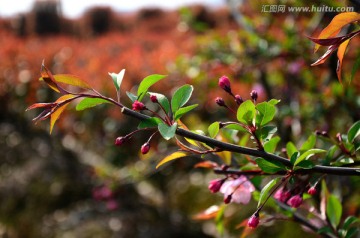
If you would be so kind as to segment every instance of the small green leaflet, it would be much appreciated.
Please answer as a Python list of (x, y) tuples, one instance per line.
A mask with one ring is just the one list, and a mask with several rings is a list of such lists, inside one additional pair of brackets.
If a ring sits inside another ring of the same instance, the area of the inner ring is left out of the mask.
[(279, 177), (274, 179), (273, 179), (266, 184), (261, 191), (258, 202), (257, 208), (259, 208), (259, 207), (266, 199), (268, 197), (271, 190), (278, 182), (281, 178)]
[(295, 166), (301, 162), (302, 161), (309, 158), (310, 157), (315, 154), (321, 153), (325, 153), (326, 151), (327, 150), (317, 149), (311, 149), (303, 153), (298, 157), (294, 163), (294, 167)]
[(268, 153), (274, 153), (276, 150), (277, 145), (280, 141), (280, 137), (278, 136), (274, 137), (269, 140), (270, 141), (264, 142), (264, 150)]
[(162, 136), (165, 140), (168, 140), (174, 137), (177, 127), (177, 123), (175, 123), (171, 126), (166, 125), (168, 124), (163, 123), (159, 123), (158, 126), (159, 131)]
[(268, 101), (269, 104), (274, 105), (274, 106), (278, 104), (281, 100), (275, 99), (270, 99), (272, 100)]
[(272, 162), (266, 160), (262, 158), (257, 158), (255, 161), (261, 169), (263, 172), (268, 173), (275, 173), (279, 171), (286, 170), (286, 167), (281, 163), (276, 161), (272, 161)]
[(286, 145), (286, 149), (288, 157), (292, 157), (292, 155), (296, 152), (298, 152), (297, 148), (295, 146), (292, 142), (288, 142)]
[(353, 143), (354, 139), (358, 136), (360, 135), (360, 121), (356, 121), (358, 122), (355, 122), (349, 130), (347, 136), (348, 134), (348, 142)]
[(174, 118), (175, 121), (181, 118), (183, 115), (192, 110), (198, 106), (198, 104), (193, 104), (195, 105), (186, 106), (188, 107), (183, 107), (176, 111)]
[(138, 88), (137, 94), (138, 100), (139, 101), (141, 101), (146, 94), (149, 88), (154, 84), (162, 79), (166, 77), (166, 75), (153, 74), (146, 77), (142, 80)]
[(184, 157), (188, 155), (187, 153), (180, 151), (176, 151), (178, 152), (175, 152), (169, 155), (164, 158), (156, 165), (156, 169), (157, 169), (161, 166), (170, 161), (180, 158)]
[(300, 151), (304, 151), (312, 149), (314, 147), (316, 143), (316, 137), (313, 133), (302, 145), (300, 149)]
[(237, 119), (238, 121), (246, 124), (249, 125), (253, 123), (253, 120), (256, 114), (256, 111), (254, 103), (250, 100), (247, 100), (240, 105), (237, 111)]
[(261, 126), (265, 125), (271, 121), (274, 117), (276, 112), (276, 110), (275, 106), (267, 102), (263, 102), (256, 105), (256, 110), (257, 108), (258, 113), (256, 116), (256, 124), (257, 126)]
[(159, 118), (155, 117), (150, 117), (152, 118), (148, 118), (144, 120), (142, 120), (138, 126), (139, 129), (155, 127), (158, 127), (158, 124), (162, 122), (163, 121)]
[(331, 194), (327, 197), (326, 211), (327, 217), (328, 217), (330, 222), (334, 228), (337, 228), (340, 222), (342, 214), (342, 206), (338, 198), (335, 196)]
[(215, 138), (219, 131), (219, 122), (215, 122), (211, 124), (208, 128), (209, 135), (211, 138)]
[(78, 111), (79, 111), (96, 106), (100, 104), (106, 103), (110, 103), (110, 102), (104, 99), (98, 98), (85, 98), (77, 104), (76, 109)]
[(177, 110), (178, 110), (184, 105), (187, 103), (191, 96), (193, 91), (193, 86), (186, 84), (177, 89), (174, 93), (172, 98), (171, 103), (172, 112), (175, 114)]
[(126, 93), (129, 98), (132, 102), (135, 102), (137, 100), (137, 96), (133, 94), (130, 92), (126, 91)]
[(114, 73), (108, 73), (111, 77), (115, 86), (116, 90), (119, 91), (121, 86), (122, 81), (125, 73), (125, 69), (122, 69), (118, 74)]

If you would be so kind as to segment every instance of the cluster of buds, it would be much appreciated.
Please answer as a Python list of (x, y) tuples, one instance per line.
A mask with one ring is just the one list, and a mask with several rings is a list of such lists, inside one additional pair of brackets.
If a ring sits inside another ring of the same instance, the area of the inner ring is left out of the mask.
[(302, 193), (294, 194), (293, 194), (291, 190), (287, 190), (285, 187), (283, 188), (278, 189), (274, 195), (274, 198), (281, 202), (285, 203), (294, 208), (298, 208), (302, 203), (303, 201), (302, 197)]
[[(227, 76), (223, 76), (219, 78), (218, 85), (221, 88), (227, 93), (231, 96), (232, 96), (234, 100), (238, 106), (242, 104), (244, 102), (243, 98), (239, 95), (238, 94), (234, 95), (232, 91), (230, 81), (228, 77)], [(220, 105), (218, 106), (224, 107), (231, 110), (226, 104), (223, 98), (219, 97), (218, 96), (215, 100), (216, 104)], [(252, 90), (250, 94), (251, 99), (255, 102), (256, 102), (258, 97), (258, 93), (256, 90)]]
[[(114, 144), (117, 146), (122, 146), (125, 142), (131, 138), (133, 134), (142, 130), (143, 129), (138, 129), (140, 130), (136, 130), (130, 133), (125, 136), (121, 136), (116, 138)], [(150, 148), (150, 141), (153, 136), (155, 133), (154, 134), (150, 136), (149, 140), (142, 145), (140, 150), (142, 154), (147, 154), (149, 152)]]
[(112, 211), (118, 209), (118, 203), (114, 197), (114, 192), (107, 186), (103, 185), (93, 189), (92, 194), (93, 198), (98, 201), (102, 201), (106, 203), (106, 208), (110, 211)]

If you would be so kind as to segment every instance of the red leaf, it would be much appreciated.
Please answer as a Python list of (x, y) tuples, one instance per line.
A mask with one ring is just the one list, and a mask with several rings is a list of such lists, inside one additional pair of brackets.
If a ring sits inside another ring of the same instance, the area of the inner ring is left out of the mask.
[(60, 87), (59, 87), (50, 71), (46, 68), (43, 60), (42, 64), (40, 74), (41, 72), (41, 78), (39, 79), (45, 81), (48, 85), (49, 87), (55, 91), (60, 93), (61, 91), (63, 92), (62, 88)]

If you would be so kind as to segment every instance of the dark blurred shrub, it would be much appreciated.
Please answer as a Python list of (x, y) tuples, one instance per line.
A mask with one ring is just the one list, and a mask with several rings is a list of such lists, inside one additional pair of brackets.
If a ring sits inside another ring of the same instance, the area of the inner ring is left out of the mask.
[(61, 9), (60, 2), (57, 0), (51, 0), (47, 1), (36, 1), (34, 4), (32, 12), (30, 17), (34, 26), (34, 30), (37, 34), (41, 35), (46, 34), (55, 34), (60, 33), (61, 29)]
[(88, 27), (93, 35), (100, 35), (105, 33), (109, 31), (111, 27), (111, 23), (113, 18), (113, 13), (110, 7), (95, 7), (88, 10), (85, 15), (86, 22), (88, 26)]

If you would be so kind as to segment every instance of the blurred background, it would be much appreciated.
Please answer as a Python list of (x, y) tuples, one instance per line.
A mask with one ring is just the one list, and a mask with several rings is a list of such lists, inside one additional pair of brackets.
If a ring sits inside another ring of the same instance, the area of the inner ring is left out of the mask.
[[(360, 119), (359, 74), (355, 72), (352, 82), (348, 84), (354, 64), (360, 53), (358, 39), (352, 40), (343, 65), (345, 84), (341, 87), (336, 76), (336, 54), (324, 64), (317, 67), (309, 67), (326, 49), (313, 55), (313, 45), (306, 36), (316, 36), (337, 13), (331, 12), (263, 12), (264, 6), (276, 5), (295, 6), (312, 6), (304, 1), (249, 1), (243, 0), (163, 1), (129, 1), (85, 1), (64, 1), (57, 0), (23, 1), (1, 1), (0, 7), (0, 237), (18, 238), (39, 237), (239, 237), (242, 231), (237, 225), (250, 216), (256, 207), (255, 203), (248, 206), (229, 206), (224, 216), (229, 219), (221, 236), (214, 220), (198, 221), (193, 217), (213, 204), (222, 205), (222, 196), (210, 194), (207, 188), (208, 182), (217, 176), (206, 170), (192, 167), (202, 159), (195, 156), (180, 160), (156, 171), (155, 165), (167, 155), (176, 150), (176, 145), (156, 138), (152, 142), (149, 154), (142, 156), (139, 150), (150, 134), (139, 133), (123, 147), (114, 147), (115, 138), (135, 130), (137, 125), (132, 119), (122, 116), (118, 109), (110, 106), (101, 106), (77, 113), (73, 107), (66, 111), (50, 136), (48, 120), (34, 125), (31, 120), (41, 111), (24, 112), (28, 106), (36, 102), (51, 102), (60, 96), (38, 81), (42, 59), (53, 73), (67, 73), (79, 76), (104, 95), (117, 97), (109, 72), (118, 72), (125, 67), (126, 71), (122, 86), (122, 102), (130, 107), (131, 103), (125, 96), (125, 91), (136, 92), (136, 86), (145, 76), (156, 73), (169, 75), (162, 83), (154, 86), (153, 90), (168, 95), (174, 88), (186, 83), (194, 85), (195, 90), (191, 102), (201, 105), (192, 114), (183, 118), (189, 129), (205, 129), (215, 120), (234, 120), (233, 115), (217, 107), (213, 98), (220, 96), (232, 102), (217, 86), (218, 78), (226, 74), (231, 80), (235, 92), (247, 100), (252, 89), (259, 90), (260, 101), (272, 98), (281, 99), (276, 123), (282, 146), (291, 140), (298, 144), (316, 130), (328, 130), (330, 135), (346, 131), (353, 122)], [(359, 178), (338, 178), (330, 185), (344, 196), (344, 214), (359, 216)], [(300, 237), (304, 235), (303, 229), (293, 222), (275, 221), (256, 230), (250, 237)], [(357, 11), (359, 6), (350, 1), (315, 1), (311, 3), (317, 6), (354, 6)], [(355, 30), (356, 25), (346, 31)], [(317, 234), (306, 234), (313, 238)], [(340, 187), (345, 181), (348, 186)]]

